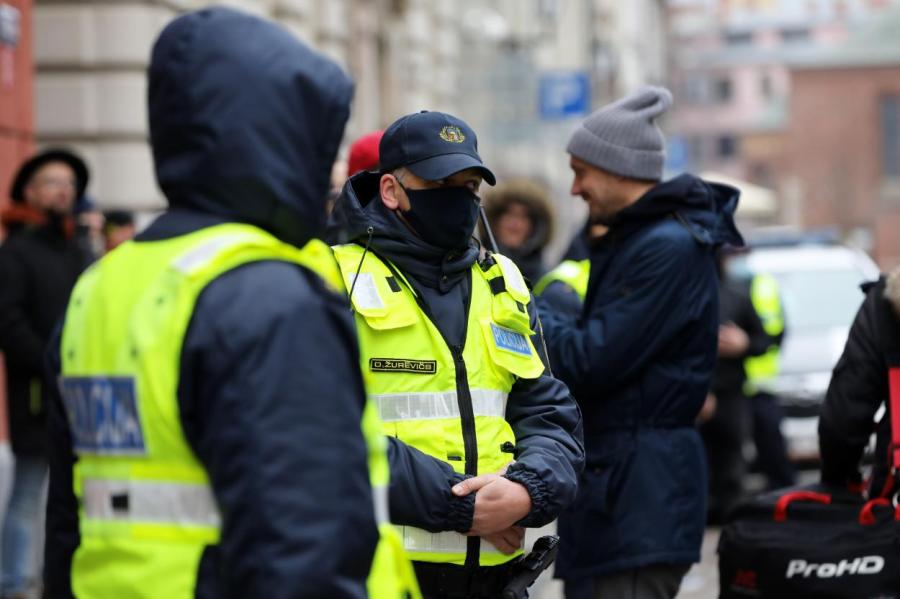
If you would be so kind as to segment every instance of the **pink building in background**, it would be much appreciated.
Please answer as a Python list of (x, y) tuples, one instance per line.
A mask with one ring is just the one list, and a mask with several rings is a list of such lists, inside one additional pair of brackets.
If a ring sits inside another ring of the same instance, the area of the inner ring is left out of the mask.
[(780, 145), (777, 138), (786, 130), (790, 92), (790, 78), (788, 64), (794, 56), (839, 44), (845, 39), (850, 25), (888, 2), (825, 0), (800, 1), (796, 0), (675, 0), (670, 3), (673, 53), (672, 75), (677, 101), (669, 128), (686, 147), (691, 169), (697, 171), (713, 170), (769, 187), (776, 187)]
[(671, 80), (677, 101), (667, 125), (682, 163), (677, 166), (697, 172), (714, 171), (775, 190), (779, 207), (770, 222), (796, 225), (801, 228), (834, 227), (842, 234), (857, 237), (884, 264), (900, 259), (900, 246), (889, 240), (898, 223), (895, 177), (889, 173), (892, 148), (900, 148), (900, 132), (891, 117), (900, 80), (900, 3), (896, 0), (671, 0), (669, 4), (671, 35)]

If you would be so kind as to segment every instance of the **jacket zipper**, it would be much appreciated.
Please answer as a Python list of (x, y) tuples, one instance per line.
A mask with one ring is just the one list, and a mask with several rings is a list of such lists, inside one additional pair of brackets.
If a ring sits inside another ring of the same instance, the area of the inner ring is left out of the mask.
[[(465, 455), (465, 474), (477, 477), (478, 452), (476, 426), (471, 394), (468, 382), (467, 371), (463, 356), (469, 324), (469, 316), (473, 292), (471, 269), (468, 274), (469, 278), (469, 292), (465, 308), (463, 337), (460, 345), (451, 345), (441, 330), (434, 322), (433, 316), (428, 306), (417, 292), (413, 294), (417, 304), (441, 336), (450, 351), (454, 361), (456, 379), (458, 410), (459, 408)], [(468, 568), (479, 566), (480, 546), (480, 537), (468, 537), (467, 542), (467, 548), (465, 564)], [(390, 261), (382, 260), (401, 281)]]
[[(465, 473), (473, 476), (477, 475), (478, 450), (474, 411), (472, 405), (471, 393), (467, 377), (467, 371), (463, 357), (463, 346), (457, 346), (450, 347), (454, 360), (456, 374), (458, 405), (460, 413), (465, 454)], [(479, 566), (480, 556), (480, 537), (468, 537), (465, 566), (473, 568)], [(468, 305), (466, 315), (466, 326), (468, 326)]]

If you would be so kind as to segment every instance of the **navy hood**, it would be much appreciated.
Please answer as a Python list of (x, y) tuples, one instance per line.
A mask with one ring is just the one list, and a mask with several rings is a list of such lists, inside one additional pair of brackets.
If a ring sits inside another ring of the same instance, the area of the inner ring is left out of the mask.
[(164, 29), (153, 49), (149, 71), (149, 126), (158, 182), (171, 207), (191, 209), (258, 226), (297, 246), (324, 233), (325, 207), (331, 168), (348, 118), (353, 83), (333, 61), (319, 55), (278, 25), (231, 9), (216, 7), (180, 16)]
[(624, 209), (616, 215), (611, 227), (617, 234), (641, 226), (643, 222), (671, 215), (682, 223), (699, 243), (716, 247), (723, 245), (743, 246), (744, 242), (734, 222), (734, 217), (740, 194), (738, 189), (722, 184), (708, 182), (689, 174), (683, 174), (675, 178), (661, 183), (653, 187), (633, 204)]

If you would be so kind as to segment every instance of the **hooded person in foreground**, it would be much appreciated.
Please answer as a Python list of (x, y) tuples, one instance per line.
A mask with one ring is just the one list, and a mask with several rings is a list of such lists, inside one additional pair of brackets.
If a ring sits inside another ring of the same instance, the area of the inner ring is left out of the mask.
[(277, 25), (227, 8), (211, 8), (179, 17), (167, 26), (154, 45), (149, 72), (149, 127), (157, 177), (169, 209), (134, 240), (123, 243), (94, 266), (76, 284), (51, 361), (61, 383), (49, 414), (52, 444), (45, 569), (45, 595), (56, 598), (137, 597), (173, 599), (235, 597), (405, 597), (416, 589), (408, 561), (409, 587), (397, 582), (402, 552), (382, 551), (387, 525), (387, 459), (381, 427), (365, 399), (355, 334), (338, 270), (328, 246), (316, 239), (323, 231), (330, 171), (349, 112), (353, 84), (334, 63), (314, 52)]
[(543, 313), (550, 362), (555, 374), (568, 385), (584, 413), (586, 465), (575, 504), (559, 519), (561, 546), (555, 575), (567, 581), (567, 597), (674, 597), (690, 564), (699, 560), (706, 513), (707, 474), (703, 444), (694, 424), (709, 388), (717, 351), (718, 293), (715, 252), (722, 243), (743, 244), (732, 220), (739, 192), (729, 187), (707, 183), (688, 174), (663, 182), (664, 137), (654, 121), (672, 104), (671, 94), (663, 88), (647, 87), (591, 114), (574, 133), (567, 148), (574, 176), (571, 193), (587, 202), (591, 222), (608, 226), (608, 233), (591, 243), (589, 279), (582, 311), (578, 316)]

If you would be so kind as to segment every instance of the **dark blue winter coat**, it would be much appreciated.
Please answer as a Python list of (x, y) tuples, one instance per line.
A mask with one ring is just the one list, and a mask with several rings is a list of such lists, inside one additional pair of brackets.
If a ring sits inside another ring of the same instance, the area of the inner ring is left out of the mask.
[[(210, 283), (199, 298), (182, 347), (177, 398), (185, 437), (208, 473), (223, 519), (221, 542), (205, 549), (198, 570), (196, 597), (334, 597), (359, 599), (366, 596), (365, 584), (377, 539), (365, 444), (360, 429), (364, 397), (354, 325), (345, 298), (329, 292), (316, 274), (294, 264), (267, 260), (236, 268)], [(149, 76), (150, 129), (158, 181), (171, 207), (136, 242), (151, 243), (226, 222), (251, 222), (298, 246), (322, 232), (330, 169), (348, 116), (353, 85), (341, 70), (274, 25), (218, 7), (181, 17), (166, 29), (154, 49)], [(72, 479), (73, 456), (66, 414), (57, 394), (50, 407), (51, 471), (45, 567), (46, 597), (70, 598), (71, 558), (80, 541)], [(59, 371), (58, 339), (50, 361)]]
[(563, 542), (557, 563), (556, 575), (568, 579), (582, 579), (652, 564), (687, 564), (698, 560), (704, 530), (707, 478), (703, 444), (693, 424), (710, 385), (717, 350), (718, 288), (714, 251), (720, 243), (742, 243), (732, 219), (739, 193), (732, 188), (710, 184), (687, 174), (656, 186), (619, 214), (609, 233), (591, 248), (591, 274), (581, 317), (544, 314), (544, 327), (554, 374), (567, 383), (581, 406), (585, 421), (586, 468), (575, 504), (560, 518), (559, 529)]

